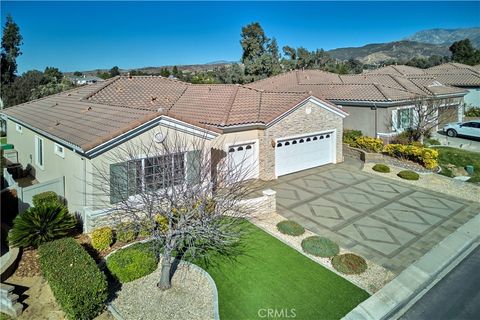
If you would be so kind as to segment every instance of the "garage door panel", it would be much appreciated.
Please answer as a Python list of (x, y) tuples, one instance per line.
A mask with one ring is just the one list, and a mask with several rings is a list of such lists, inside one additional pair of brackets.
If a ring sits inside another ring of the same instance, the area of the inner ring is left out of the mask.
[(258, 177), (257, 152), (256, 153), (255, 143), (250, 143), (246, 144), (242, 144), (230, 146), (228, 151), (228, 162), (229, 170), (235, 177), (239, 177), (243, 179), (250, 179)]
[(330, 131), (330, 133), (315, 135), (310, 135), (293, 139), (279, 139), (277, 143), (275, 153), (276, 175), (279, 176), (311, 168), (333, 162), (333, 135)]

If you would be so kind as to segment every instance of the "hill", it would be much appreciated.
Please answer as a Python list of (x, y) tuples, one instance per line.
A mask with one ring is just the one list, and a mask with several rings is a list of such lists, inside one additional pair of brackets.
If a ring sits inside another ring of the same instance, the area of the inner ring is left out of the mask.
[(435, 44), (450, 46), (453, 42), (461, 40), (468, 38), (471, 40), (473, 46), (480, 48), (480, 27), (475, 27), (473, 28), (444, 29), (439, 28), (419, 31), (408, 37), (404, 39), (406, 40), (420, 42), (424, 43)]
[(357, 59), (366, 64), (377, 64), (391, 59), (402, 60), (408, 60), (414, 57), (427, 57), (433, 55), (445, 56), (450, 54), (447, 46), (435, 44), (430, 44), (404, 40), (405, 41), (400, 41), (376, 44), (370, 44), (360, 47), (351, 47), (329, 50), (328, 53), (333, 58), (341, 60), (347, 60), (351, 58)]

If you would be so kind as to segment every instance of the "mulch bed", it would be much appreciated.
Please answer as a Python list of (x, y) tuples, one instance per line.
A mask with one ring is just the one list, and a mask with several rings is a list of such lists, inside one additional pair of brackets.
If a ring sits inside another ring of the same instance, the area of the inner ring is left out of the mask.
[(20, 258), (18, 266), (14, 273), (14, 276), (23, 277), (30, 277), (37, 276), (41, 275), (41, 271), (39, 262), (38, 251), (37, 249), (30, 249), (28, 250), (23, 250), (22, 254)]
[(427, 169), (419, 164), (408, 160), (395, 158), (384, 154), (382, 160), (378, 161), (372, 161), (370, 162), (387, 164), (395, 166), (414, 171), (418, 173), (429, 173), (434, 172), (434, 171)]

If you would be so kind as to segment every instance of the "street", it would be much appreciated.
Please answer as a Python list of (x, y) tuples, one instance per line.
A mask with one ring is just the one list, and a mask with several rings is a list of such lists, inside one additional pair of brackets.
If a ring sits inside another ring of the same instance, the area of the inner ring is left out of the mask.
[(470, 138), (458, 137), (449, 137), (445, 135), (442, 131), (438, 131), (440, 132), (433, 133), (432, 136), (433, 139), (437, 139), (443, 146), (447, 146), (464, 149), (466, 150), (480, 152), (480, 138), (474, 138), (468, 137)]
[(480, 267), (480, 245), (464, 260), (432, 288), (403, 315), (400, 319), (410, 320), (433, 319), (437, 320), (444, 319), (448, 320), (457, 319), (478, 319), (480, 314), (480, 274), (478, 271)]

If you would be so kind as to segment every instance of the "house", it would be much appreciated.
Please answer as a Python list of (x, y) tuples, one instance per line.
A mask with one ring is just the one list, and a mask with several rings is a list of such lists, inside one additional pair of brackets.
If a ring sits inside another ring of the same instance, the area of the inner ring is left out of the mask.
[(380, 73), (369, 73), (357, 75), (340, 75), (318, 70), (295, 70), (249, 84), (249, 87), (271, 91), (308, 92), (317, 97), (334, 104), (351, 115), (345, 119), (344, 128), (360, 130), (365, 135), (387, 139), (398, 134), (411, 126), (414, 120), (412, 109), (416, 103), (425, 99), (433, 99), (443, 104), (440, 111), (444, 113), (443, 119), (454, 116), (454, 120), (461, 120), (463, 116), (463, 109), (459, 107), (466, 92), (464, 89), (442, 84), (433, 77), (410, 78), (388, 72)]
[[(8, 122), (7, 129), (9, 142), (13, 144), (18, 153), (19, 163), (34, 167), (36, 179), (41, 183), (63, 176), (65, 183), (65, 194), (70, 210), (82, 213), (85, 209), (104, 205), (97, 197), (95, 169), (100, 163), (110, 163), (110, 175), (116, 174), (109, 155), (127, 142), (138, 143), (151, 139), (153, 133), (167, 133), (172, 130), (186, 139), (194, 137), (204, 140), (210, 148), (224, 151), (229, 161), (239, 158), (248, 159), (253, 170), (249, 178), (271, 180), (279, 176), (317, 166), (342, 161), (342, 138), (343, 122), (348, 114), (339, 107), (309, 92), (267, 91), (239, 85), (195, 85), (161, 77), (147, 76), (119, 76), (104, 82), (88, 85), (9, 108), (3, 112)], [(194, 150), (186, 150), (174, 161), (180, 161), (183, 172), (179, 172), (179, 181), (185, 181), (195, 163)], [(144, 167), (149, 155), (139, 155), (138, 164)]]
[(84, 75), (78, 77), (77, 76), (69, 77), (69, 80), (73, 83), (77, 85), (93, 84), (95, 83), (104, 81), (105, 80), (96, 76)]
[(453, 86), (467, 90), (467, 93), (464, 97), (464, 101), (466, 109), (473, 107), (480, 107), (480, 65), (475, 66), (471, 66), (459, 63), (446, 63), (426, 69), (421, 69), (403, 65), (395, 66), (393, 65), (370, 71), (369, 73), (376, 74), (391, 74), (406, 77), (413, 80), (420, 79), (432, 78), (445, 85)]

